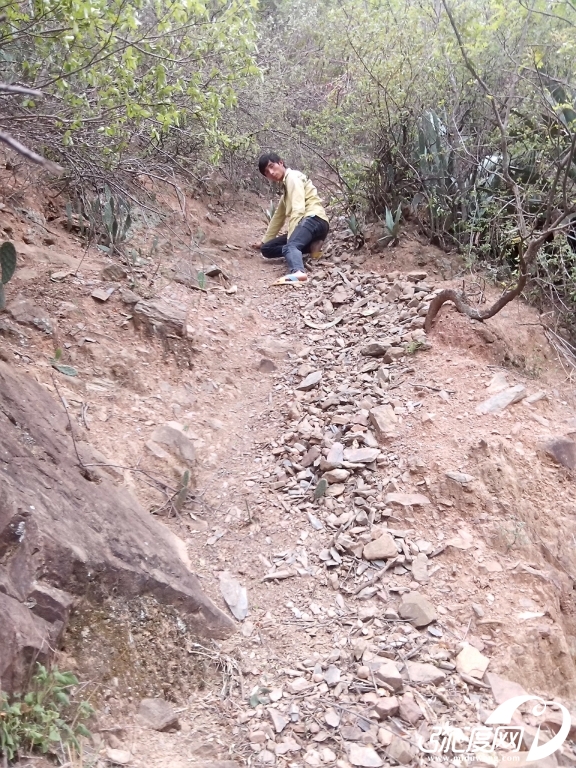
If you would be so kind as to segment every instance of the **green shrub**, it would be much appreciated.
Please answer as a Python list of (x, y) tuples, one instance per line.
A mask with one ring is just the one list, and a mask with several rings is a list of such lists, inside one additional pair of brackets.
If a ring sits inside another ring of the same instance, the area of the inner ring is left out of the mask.
[(54, 754), (67, 745), (79, 749), (78, 736), (90, 737), (90, 733), (83, 723), (94, 712), (87, 702), (75, 702), (72, 697), (72, 690), (80, 683), (72, 672), (61, 672), (55, 667), (49, 671), (38, 663), (37, 671), (32, 680), (30, 691), (23, 695), (18, 694), (11, 696), (0, 691), (0, 754), (11, 760), (20, 755), (31, 752), (49, 753)]

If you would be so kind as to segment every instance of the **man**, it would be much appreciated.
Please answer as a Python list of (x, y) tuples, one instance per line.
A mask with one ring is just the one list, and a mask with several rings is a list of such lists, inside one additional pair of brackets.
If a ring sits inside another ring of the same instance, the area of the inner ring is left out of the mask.
[[(282, 284), (306, 282), (308, 278), (304, 268), (303, 254), (319, 252), (321, 243), (327, 236), (329, 229), (328, 219), (315, 187), (305, 174), (287, 167), (278, 154), (271, 152), (262, 155), (259, 159), (259, 170), (268, 180), (283, 184), (283, 194), (261, 243), (253, 244), (255, 248), (260, 250), (265, 258), (285, 258), (289, 273), (277, 283)], [(288, 220), (288, 234), (277, 236), (287, 218)]]

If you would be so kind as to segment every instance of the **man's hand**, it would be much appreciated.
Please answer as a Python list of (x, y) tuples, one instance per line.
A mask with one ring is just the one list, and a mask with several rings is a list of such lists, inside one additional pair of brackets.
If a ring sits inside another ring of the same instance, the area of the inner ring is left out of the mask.
[(253, 250), (257, 250), (258, 252), (261, 248), (263, 243), (259, 242), (253, 242), (255, 243), (251, 243), (250, 246)]

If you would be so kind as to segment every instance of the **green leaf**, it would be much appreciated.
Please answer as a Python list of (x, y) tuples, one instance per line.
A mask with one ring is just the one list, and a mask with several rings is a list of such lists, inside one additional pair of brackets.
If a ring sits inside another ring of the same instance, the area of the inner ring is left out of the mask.
[(62, 691), (55, 691), (54, 693), (54, 697), (57, 702), (66, 706), (70, 706), (70, 700), (67, 694)]
[(58, 364), (57, 362), (53, 361), (51, 366), (63, 374), (69, 376), (74, 377), (78, 375), (78, 371), (74, 367), (67, 365)]
[(386, 209), (385, 216), (386, 226), (388, 230), (392, 233), (394, 226), (394, 219), (393, 219), (391, 211), (387, 208)]

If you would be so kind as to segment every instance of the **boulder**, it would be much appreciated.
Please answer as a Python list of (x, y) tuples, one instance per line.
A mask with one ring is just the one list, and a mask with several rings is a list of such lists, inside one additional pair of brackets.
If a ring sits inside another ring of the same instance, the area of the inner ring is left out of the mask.
[(101, 271), (100, 276), (101, 280), (106, 281), (111, 281), (116, 282), (121, 280), (128, 276), (127, 270), (121, 265), (117, 263), (113, 263), (104, 267)]
[(174, 281), (181, 284), (189, 288), (199, 290), (204, 290), (205, 277), (202, 277), (202, 273), (206, 276), (206, 271), (188, 259), (180, 259), (174, 266)]
[(10, 691), (22, 686), (34, 660), (47, 661), (65, 629), (70, 608), (77, 599), (85, 598), (101, 607), (111, 592), (127, 602), (148, 595), (179, 613), (189, 628), (200, 636), (222, 638), (234, 632), (234, 623), (205, 596), (186, 559), (184, 543), (144, 510), (128, 491), (117, 486), (104, 475), (97, 484), (89, 479), (95, 475), (80, 466), (68, 431), (68, 418), (60, 402), (34, 380), (0, 363), (0, 602), (0, 688)]
[[(50, 623), (37, 616), (20, 601), (0, 592), (0, 689), (9, 691), (18, 689), (33, 663), (45, 664), (49, 657), (51, 647), (54, 647), (62, 633), (63, 622)], [(4, 575), (0, 581), (1, 589)]]

